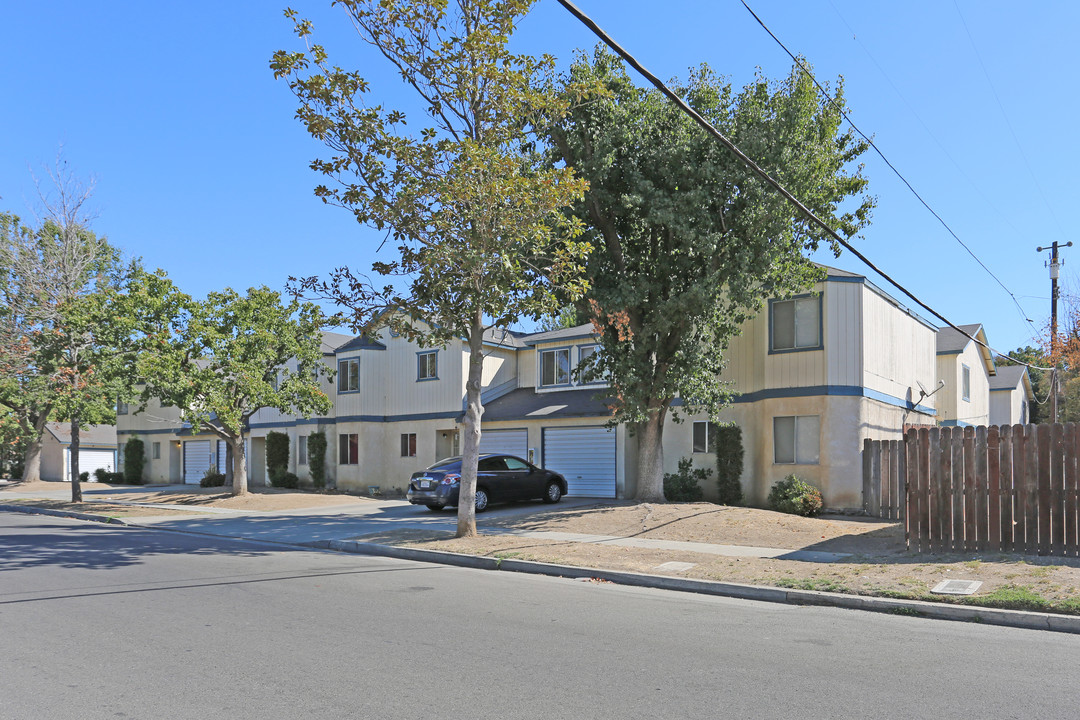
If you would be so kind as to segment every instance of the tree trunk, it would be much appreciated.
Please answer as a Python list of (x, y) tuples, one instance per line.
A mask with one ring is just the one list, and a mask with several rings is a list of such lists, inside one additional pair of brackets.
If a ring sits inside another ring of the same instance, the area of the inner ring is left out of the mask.
[(237, 438), (230, 438), (229, 443), (233, 448), (234, 464), (234, 470), (232, 486), (232, 495), (242, 495), (248, 493), (248, 480), (247, 459), (242, 432)]
[(477, 535), (475, 515), (475, 497), (479, 443), (481, 435), (481, 419), (483, 412), (481, 396), (483, 361), (483, 322), (482, 311), (477, 310), (473, 317), (469, 334), (469, 369), (466, 387), (466, 409), (464, 421), (464, 432), (462, 456), (462, 468), (459, 493), (457, 537), (471, 537)]
[(24, 467), (21, 479), (24, 482), (33, 482), (41, 480), (40, 474), (42, 443), (42, 438), (40, 435), (28, 444), (23, 457)]
[(71, 485), (72, 491), (72, 502), (77, 503), (82, 501), (82, 494), (79, 473), (80, 473), (79, 464), (80, 434), (81, 431), (79, 418), (75, 415), (70, 422), (71, 439), (69, 452), (70, 456)]
[(225, 484), (232, 486), (234, 478), (234, 453), (233, 446), (231, 441), (226, 441), (225, 478)]
[(48, 421), (48, 417), (51, 412), (51, 405), (45, 411), (36, 416), (32, 424), (28, 424), (27, 419), (19, 420), (24, 430), (29, 430), (32, 434), (34, 439), (29, 443), (24, 453), (24, 470), (21, 478), (23, 482), (29, 482), (40, 481), (40, 474), (42, 443), (45, 427)]
[(663, 454), (663, 431), (668, 405), (666, 401), (658, 407), (650, 409), (648, 418), (637, 425), (638, 443), (638, 466), (639, 474), (637, 491), (635, 499), (640, 502), (662, 503), (666, 501), (663, 488), (664, 463)]

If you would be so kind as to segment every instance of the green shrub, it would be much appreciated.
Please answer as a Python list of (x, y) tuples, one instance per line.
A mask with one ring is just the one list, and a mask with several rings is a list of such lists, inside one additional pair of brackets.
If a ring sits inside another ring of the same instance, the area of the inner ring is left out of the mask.
[(115, 472), (109, 474), (108, 482), (115, 484), (124, 484), (126, 483), (143, 485), (141, 477), (138, 482), (129, 483), (124, 472)]
[(123, 474), (128, 484), (142, 484), (143, 471), (145, 463), (144, 446), (143, 441), (136, 437), (132, 437), (125, 443), (124, 452), (124, 467)]
[(79, 482), (83, 483), (88, 482), (89, 476), (89, 471), (84, 471), (79, 473)]
[(743, 470), (744, 451), (741, 428), (735, 425), (717, 426), (716, 452), (717, 456), (717, 484), (719, 493), (718, 502), (724, 505), (739, 505), (743, 499), (743, 492), (740, 480)]
[(325, 467), (327, 440), (324, 432), (317, 432), (308, 436), (307, 445), (309, 470), (314, 487), (318, 489), (325, 488), (326, 484)]
[(299, 486), (299, 479), (297, 475), (291, 472), (284, 472), (275, 479), (272, 480), (272, 484), (276, 487), (293, 489), (297, 489)]
[(110, 483), (113, 473), (103, 468), (97, 468), (93, 473), (97, 482), (100, 483)]
[(815, 487), (793, 475), (787, 477), (774, 485), (767, 498), (768, 506), (772, 509), (780, 512), (810, 517), (819, 513), (823, 505), (822, 497), (820, 491)]
[(702, 500), (703, 494), (701, 484), (707, 481), (712, 474), (712, 469), (693, 468), (690, 458), (682, 458), (678, 464), (678, 469), (676, 473), (665, 473), (663, 483), (665, 498), (671, 502), (697, 502)]
[(224, 486), (225, 482), (225, 475), (221, 473), (215, 468), (211, 467), (206, 470), (203, 477), (200, 481), (200, 487), (217, 487)]
[(277, 485), (278, 478), (287, 472), (289, 460), (289, 438), (287, 434), (271, 430), (266, 437), (266, 463), (268, 476), (273, 484)]

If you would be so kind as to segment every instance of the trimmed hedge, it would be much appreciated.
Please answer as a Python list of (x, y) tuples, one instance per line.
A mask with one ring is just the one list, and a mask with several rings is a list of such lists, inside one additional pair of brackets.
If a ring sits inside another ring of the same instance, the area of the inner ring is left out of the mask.
[(743, 502), (743, 492), (740, 480), (743, 470), (744, 451), (741, 428), (735, 425), (717, 426), (716, 450), (717, 456), (717, 471), (718, 503), (725, 505), (737, 505)]
[(144, 444), (143, 441), (136, 437), (132, 437), (125, 443), (124, 450), (124, 466), (123, 475), (126, 483), (133, 484), (142, 484), (143, 473), (145, 464)]
[(225, 485), (225, 475), (219, 472), (214, 468), (208, 468), (200, 482), (200, 487), (217, 487)]
[(265, 455), (268, 476), (274, 485), (278, 485), (278, 479), (288, 471), (290, 439), (287, 434), (271, 430), (266, 436)]
[(325, 475), (327, 441), (325, 433), (320, 431), (308, 436), (307, 444), (309, 472), (315, 488), (321, 489), (326, 487), (326, 473)]

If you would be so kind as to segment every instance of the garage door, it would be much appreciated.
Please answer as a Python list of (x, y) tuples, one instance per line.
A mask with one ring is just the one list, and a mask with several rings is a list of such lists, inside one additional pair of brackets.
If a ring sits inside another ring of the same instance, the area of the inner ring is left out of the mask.
[(527, 429), (515, 429), (513, 430), (482, 430), (480, 442), (480, 454), (488, 453), (509, 454), (523, 458), (527, 458)]
[[(99, 468), (111, 472), (115, 472), (115, 451), (109, 450), (79, 449), (79, 471), (88, 473), (91, 480), (94, 479), (94, 471)], [(63, 480), (71, 481), (70, 466), (70, 448), (66, 448), (65, 453), (65, 462), (66, 466)]]
[(544, 428), (543, 433), (544, 468), (560, 473), (568, 480), (568, 496), (616, 498), (616, 439), (614, 431), (603, 427), (575, 427), (571, 428)]
[(204, 441), (189, 441), (184, 443), (183, 456), (184, 482), (188, 484), (198, 484), (212, 465), (211, 460), (211, 443), (208, 439)]

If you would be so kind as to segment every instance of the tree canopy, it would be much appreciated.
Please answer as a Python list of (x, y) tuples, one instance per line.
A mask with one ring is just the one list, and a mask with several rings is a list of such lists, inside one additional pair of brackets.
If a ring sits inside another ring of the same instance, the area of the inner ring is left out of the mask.
[(229, 288), (209, 294), (205, 301), (194, 300), (179, 290), (161, 273), (144, 273), (129, 284), (123, 299), (140, 319), (132, 342), (141, 346), (135, 370), (143, 384), (142, 397), (144, 403), (152, 397), (180, 409), (183, 421), (200, 431), (215, 434), (228, 442), (234, 458), (233, 494), (247, 492), (247, 458), (243, 441), (249, 418), (264, 407), (305, 416), (329, 411), (332, 405), (319, 380), (334, 372), (323, 363), (321, 344), (322, 312), (316, 305), (293, 300), (284, 304), (280, 294), (265, 287), (250, 288), (244, 296)]
[[(589, 291), (579, 306), (600, 331), (601, 350), (591, 372), (608, 376), (618, 399), (613, 422), (631, 422), (639, 439), (639, 500), (663, 502), (663, 424), (676, 398), (715, 417), (732, 392), (718, 380), (729, 341), (769, 298), (783, 298), (811, 285), (822, 274), (805, 256), (828, 238), (659, 92), (636, 87), (615, 55), (599, 46), (591, 56), (579, 56), (563, 82), (571, 96), (590, 86), (604, 88), (585, 102), (577, 102), (563, 121), (554, 125), (549, 137), (555, 166), (567, 165), (589, 182), (589, 189), (574, 214), (590, 227), (587, 237), (595, 248), (588, 261)], [(674, 89), (681, 97), (842, 235), (850, 237), (868, 225), (873, 199), (859, 196), (867, 186), (860, 167), (852, 167), (867, 145), (841, 129), (842, 86), (839, 82), (832, 101), (820, 99), (812, 81), (797, 67), (780, 82), (760, 76), (739, 91), (703, 65)]]
[(377, 287), (362, 270), (338, 267), (326, 279), (304, 278), (296, 282), (297, 292), (332, 300), (344, 309), (339, 317), (360, 332), (388, 322), (407, 337), (433, 347), (466, 339), (469, 358), (458, 535), (476, 534), (473, 506), (482, 406), (480, 399), (484, 332), (493, 327), (508, 328), (525, 318), (536, 319), (556, 308), (555, 288), (574, 299), (583, 291), (582, 259), (591, 247), (577, 239), (581, 222), (561, 211), (581, 197), (585, 185), (567, 168), (548, 165), (534, 147), (536, 129), (565, 114), (571, 100), (552, 89), (553, 58), (513, 54), (508, 47), (511, 32), (535, 0), (420, 0), (408, 3), (342, 0), (340, 4), (363, 42), (394, 67), (424, 109), (419, 123), (399, 107), (385, 107), (362, 74), (331, 65), (325, 47), (310, 43), (312, 24), (288, 11), (298, 36), (309, 43), (306, 52), (276, 52), (271, 65), (276, 77), (287, 79), (300, 104), (297, 115), (311, 134), (331, 148), (332, 156), (311, 164), (333, 182), (315, 189), (324, 202), (349, 209), (359, 222), (386, 231), (397, 247), (396, 257), (375, 263), (372, 269), (387, 284)]

